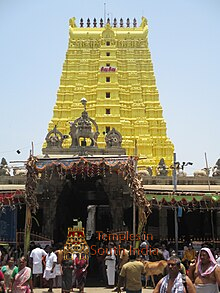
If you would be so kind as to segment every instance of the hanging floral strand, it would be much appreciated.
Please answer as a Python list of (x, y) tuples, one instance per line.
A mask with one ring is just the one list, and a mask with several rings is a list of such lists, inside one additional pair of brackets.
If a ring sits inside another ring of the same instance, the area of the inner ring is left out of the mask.
[(37, 198), (35, 192), (34, 192), (36, 187), (38, 175), (35, 167), (36, 165), (37, 158), (31, 155), (28, 160), (26, 165), (27, 173), (27, 179), (25, 187), (25, 199), (26, 207), (25, 228), (25, 232), (24, 249), (24, 253), (26, 257), (29, 249), (30, 240), (30, 236), (32, 223), (32, 217), (31, 212), (36, 213), (36, 211), (39, 207), (37, 200)]
[(39, 203), (38, 205), (36, 194), (34, 192), (36, 187), (38, 175), (35, 167), (36, 165), (37, 158), (31, 155), (27, 162), (26, 166), (27, 172), (27, 178), (25, 186), (25, 202), (28, 206), (30, 208), (31, 212), (36, 213), (36, 211), (39, 207)]
[(130, 157), (124, 165), (123, 163), (120, 167), (120, 173), (121, 171), (123, 177), (127, 182), (132, 191), (132, 194), (135, 199), (135, 202), (138, 207), (139, 211), (139, 217), (138, 234), (141, 234), (142, 231), (144, 226), (146, 225), (148, 216), (151, 214), (151, 210), (149, 201), (146, 198), (143, 186), (141, 181), (138, 177), (135, 166), (136, 162), (135, 163), (136, 158), (134, 158)]

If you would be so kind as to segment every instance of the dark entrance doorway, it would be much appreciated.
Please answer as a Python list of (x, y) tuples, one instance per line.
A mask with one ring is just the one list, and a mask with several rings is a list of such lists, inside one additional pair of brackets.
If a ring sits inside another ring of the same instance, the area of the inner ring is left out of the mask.
[[(102, 177), (101, 176), (81, 178), (79, 175), (74, 179), (71, 177), (67, 178), (63, 189), (58, 198), (56, 212), (56, 220), (54, 232), (54, 239), (55, 243), (61, 242), (65, 243), (67, 239), (68, 227), (73, 227), (75, 224), (73, 220), (76, 219), (82, 221), (82, 227), (87, 228), (88, 206), (96, 206), (94, 218), (95, 218), (96, 230), (100, 230), (106, 232), (112, 228), (112, 220), (110, 210), (108, 197), (103, 187)], [(88, 270), (87, 283), (86, 281), (87, 286), (100, 285), (98, 275), (99, 267), (96, 256), (96, 255), (90, 257), (90, 264)], [(87, 240), (87, 244), (91, 247), (92, 244), (95, 244), (95, 240), (92, 236), (91, 240)]]
[[(73, 219), (77, 219), (82, 221), (82, 226), (86, 229), (86, 221), (88, 216), (87, 207), (90, 205), (95, 205), (100, 206), (98, 210), (98, 215), (97, 220), (102, 220), (102, 226), (103, 230), (109, 229), (109, 221), (103, 221), (103, 217), (106, 215), (111, 218), (109, 211), (105, 208), (109, 205), (108, 197), (104, 190), (102, 182), (102, 178), (99, 176), (88, 178), (90, 177), (82, 178), (78, 176), (74, 179), (70, 176), (66, 180), (64, 187), (58, 198), (56, 212), (56, 220), (54, 232), (54, 238), (55, 242), (65, 242), (67, 237), (68, 227), (73, 227)], [(100, 205), (104, 205), (103, 212)]]

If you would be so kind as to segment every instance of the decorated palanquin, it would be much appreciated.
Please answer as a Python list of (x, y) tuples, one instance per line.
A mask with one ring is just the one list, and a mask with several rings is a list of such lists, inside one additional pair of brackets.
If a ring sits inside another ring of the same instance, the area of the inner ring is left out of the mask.
[(68, 231), (66, 244), (64, 244), (64, 259), (73, 259), (74, 255), (75, 254), (79, 254), (79, 258), (83, 252), (85, 254), (85, 258), (89, 259), (89, 247), (86, 241), (84, 232), (84, 228), (72, 227), (74, 228), (68, 228)]

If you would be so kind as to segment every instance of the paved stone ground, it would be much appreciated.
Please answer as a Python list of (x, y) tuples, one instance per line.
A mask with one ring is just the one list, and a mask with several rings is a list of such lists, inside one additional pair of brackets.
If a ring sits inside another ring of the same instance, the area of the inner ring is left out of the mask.
[[(103, 292), (104, 293), (108, 293), (112, 292), (112, 289), (107, 289), (103, 287), (85, 287), (85, 293), (94, 293), (98, 292), (99, 293)], [(34, 291), (34, 293), (48, 293), (46, 288), (41, 289), (37, 288), (35, 288)], [(143, 288), (142, 293), (152, 293), (153, 291), (153, 289), (144, 289)], [(61, 289), (53, 289), (53, 292), (56, 293), (61, 293)], [(73, 292), (75, 293), (79, 292), (76, 288)]]

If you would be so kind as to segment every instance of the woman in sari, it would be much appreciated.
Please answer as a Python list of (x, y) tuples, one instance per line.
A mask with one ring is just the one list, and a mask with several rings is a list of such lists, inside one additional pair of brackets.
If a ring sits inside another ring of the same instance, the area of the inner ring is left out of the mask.
[(84, 288), (86, 280), (88, 264), (87, 258), (86, 260), (85, 255), (84, 253), (81, 253), (81, 258), (77, 257), (76, 256), (75, 263), (76, 267), (75, 274), (75, 278), (76, 288), (78, 288), (80, 293), (82, 293), (84, 292)]
[(28, 293), (33, 292), (32, 280), (31, 275), (31, 269), (25, 265), (28, 263), (25, 257), (21, 257), (19, 260), (19, 262), (18, 269), (13, 271), (12, 276), (13, 280), (12, 281), (13, 285), (12, 286), (12, 292), (15, 293)]
[(61, 264), (62, 272), (61, 270), (62, 276), (62, 293), (64, 293), (72, 291), (72, 274), (74, 266), (73, 265), (72, 255), (69, 253), (67, 257), (67, 258), (62, 260)]
[(17, 273), (18, 269), (15, 265), (14, 261), (14, 257), (10, 257), (9, 261), (8, 259), (8, 264), (2, 267), (1, 270), (4, 275), (4, 278), (6, 290), (7, 292), (11, 291), (12, 284), (11, 281), (13, 272), (15, 269), (15, 273)]

